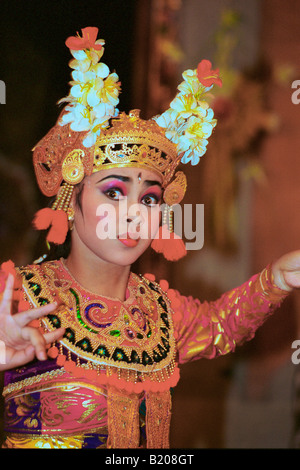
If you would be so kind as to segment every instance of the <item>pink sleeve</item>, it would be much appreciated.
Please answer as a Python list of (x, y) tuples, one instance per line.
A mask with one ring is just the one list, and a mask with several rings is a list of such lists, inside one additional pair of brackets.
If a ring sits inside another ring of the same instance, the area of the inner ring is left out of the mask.
[(239, 287), (224, 294), (216, 301), (202, 303), (198, 300), (191, 297), (182, 296), (176, 291), (169, 289), (168, 293), (174, 313), (174, 323), (175, 337), (177, 344), (179, 363), (183, 363), (201, 358), (212, 358), (235, 350), (236, 346), (253, 338), (256, 331), (281, 303), (288, 293), (276, 287), (272, 279), (271, 267), (269, 266)]

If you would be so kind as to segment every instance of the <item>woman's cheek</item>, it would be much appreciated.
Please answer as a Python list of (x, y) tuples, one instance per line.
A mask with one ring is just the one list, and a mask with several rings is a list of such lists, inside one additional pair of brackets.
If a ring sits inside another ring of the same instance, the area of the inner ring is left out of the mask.
[(118, 218), (118, 212), (112, 204), (108, 203), (103, 203), (98, 205), (96, 209), (96, 234), (99, 239), (116, 239), (118, 232), (118, 226), (117, 222)]

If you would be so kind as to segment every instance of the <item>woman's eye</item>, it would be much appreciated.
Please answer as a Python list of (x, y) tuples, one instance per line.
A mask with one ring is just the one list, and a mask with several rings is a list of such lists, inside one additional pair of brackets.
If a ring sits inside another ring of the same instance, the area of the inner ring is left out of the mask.
[(149, 195), (151, 194), (143, 196), (142, 201), (143, 204), (147, 206), (152, 206), (158, 204), (160, 202), (160, 198), (156, 195)]
[(113, 188), (106, 190), (104, 193), (107, 197), (113, 200), (119, 200), (122, 196), (123, 198), (123, 192), (119, 189), (116, 188)]

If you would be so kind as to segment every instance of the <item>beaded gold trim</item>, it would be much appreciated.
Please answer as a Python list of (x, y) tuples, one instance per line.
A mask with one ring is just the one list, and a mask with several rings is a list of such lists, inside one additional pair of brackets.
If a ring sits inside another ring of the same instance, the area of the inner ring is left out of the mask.
[(15, 397), (22, 389), (22, 394), (27, 393), (26, 388), (30, 387), (30, 393), (32, 390), (32, 386), (36, 385), (43, 382), (42, 387), (46, 381), (54, 380), (59, 377), (65, 375), (65, 370), (62, 368), (50, 371), (31, 377), (27, 378), (20, 381), (13, 383), (9, 384), (3, 388), (3, 397), (9, 397), (12, 393)]
[[(149, 374), (153, 374), (153, 381), (163, 382), (172, 376), (176, 367), (175, 360), (175, 341), (173, 335), (172, 313), (169, 300), (158, 284), (133, 274), (128, 286), (135, 303), (130, 303), (115, 301), (112, 306), (107, 298), (101, 298), (87, 292), (81, 292), (68, 276), (64, 277), (66, 273), (61, 262), (57, 261), (19, 269), (23, 279), (23, 288), (30, 303), (35, 307), (39, 306), (45, 303), (57, 301), (60, 305), (54, 313), (49, 315), (42, 321), (47, 330), (51, 331), (61, 326), (66, 328), (66, 333), (60, 344), (80, 359), (88, 362), (89, 367), (98, 369), (103, 367), (109, 376), (112, 369), (116, 368), (120, 377), (125, 375), (127, 380), (136, 382), (138, 376), (143, 381)], [(96, 306), (103, 309), (102, 324), (96, 324), (89, 320), (89, 309)], [(110, 315), (111, 320), (105, 321), (109, 305), (116, 308), (116, 316)], [(131, 339), (128, 335), (129, 330), (134, 330), (135, 337)]]

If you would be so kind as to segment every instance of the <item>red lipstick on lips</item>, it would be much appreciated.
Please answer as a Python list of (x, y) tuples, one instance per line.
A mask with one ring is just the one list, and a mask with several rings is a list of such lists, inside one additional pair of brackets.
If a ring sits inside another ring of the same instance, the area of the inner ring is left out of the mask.
[(126, 234), (120, 235), (118, 238), (120, 242), (124, 244), (125, 246), (129, 247), (133, 247), (137, 246), (139, 240), (131, 238), (129, 234), (128, 233)]

